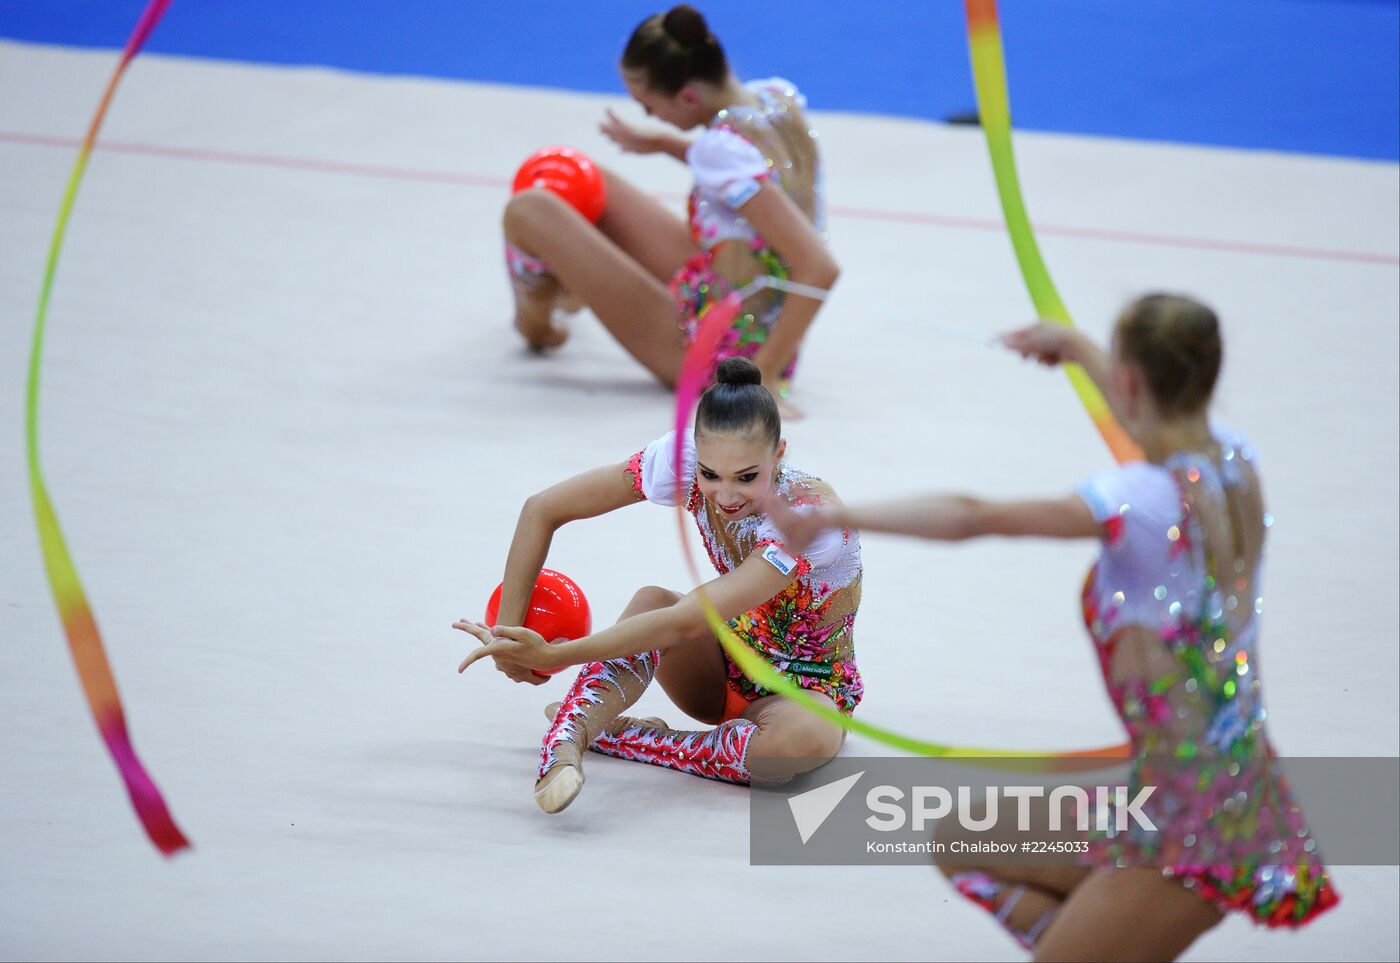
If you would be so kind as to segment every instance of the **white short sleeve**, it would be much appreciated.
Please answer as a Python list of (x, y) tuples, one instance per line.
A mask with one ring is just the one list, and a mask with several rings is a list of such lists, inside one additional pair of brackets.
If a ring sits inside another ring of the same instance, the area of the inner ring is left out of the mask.
[(1113, 518), (1118, 517), (1120, 512), (1127, 503), (1125, 499), (1127, 494), (1121, 469), (1114, 468), (1098, 473), (1082, 483), (1076, 493), (1087, 505), (1095, 522), (1101, 525)]
[(731, 209), (737, 209), (757, 194), (769, 172), (768, 164), (762, 153), (747, 139), (727, 128), (712, 128), (702, 133), (687, 151), (687, 163), (697, 184), (702, 191), (717, 196)]
[(679, 474), (676, 469), (675, 456), (676, 432), (673, 430), (649, 444), (640, 454), (640, 478), (642, 492), (648, 500), (664, 506), (675, 506), (679, 499), (677, 489), (688, 493), (695, 476), (696, 455), (693, 432), (687, 430), (682, 439), (682, 452)]
[(1142, 542), (1154, 546), (1164, 537), (1167, 529), (1179, 520), (1182, 509), (1182, 499), (1169, 470), (1148, 462), (1134, 462), (1130, 464), (1100, 472), (1079, 487), (1078, 494), (1089, 508), (1095, 522), (1107, 526), (1112, 521), (1114, 530), (1105, 529), (1105, 534), (1114, 542), (1126, 535), (1128, 542)]
[(1136, 462), (1098, 473), (1082, 484), (1077, 493), (1089, 508), (1096, 522), (1102, 524), (1113, 518), (1150, 523), (1163, 522), (1164, 529), (1179, 513), (1179, 495), (1169, 472), (1160, 466), (1145, 462)]

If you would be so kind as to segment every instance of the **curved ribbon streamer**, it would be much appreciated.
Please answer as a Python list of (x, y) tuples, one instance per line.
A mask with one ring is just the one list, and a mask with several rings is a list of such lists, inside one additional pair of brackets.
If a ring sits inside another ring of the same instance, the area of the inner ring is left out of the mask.
[(38, 446), (38, 397), (46, 318), (58, 258), (76, 194), (103, 119), (124, 72), (168, 7), (170, 0), (151, 0), (134, 28), (89, 127), (64, 194), (45, 269), (31, 344), (26, 397), (26, 449), (29, 481), (45, 568), (83, 690), (96, 725), (124, 782), (136, 812), (150, 840), (167, 857), (191, 845), (174, 821), (162, 796), (135, 753), (126, 726), (122, 705), (96, 622), (68, 550), (41, 471)]
[[(1021, 760), (1021, 768), (1038, 771), (1084, 768), (1084, 760), (1127, 758), (1126, 745), (1062, 752), (993, 749), (932, 742), (905, 735), (866, 722), (826, 706), (786, 678), (738, 638), (704, 592), (703, 579), (686, 536), (686, 499), (677, 499), (677, 514), (684, 557), (697, 586), (696, 594), (709, 625), (732, 660), (749, 679), (770, 692), (777, 693), (846, 730), (911, 754), (944, 758)], [(762, 279), (711, 304), (700, 318), (694, 338), (687, 349), (677, 384), (675, 423), (676, 434), (673, 462), (678, 473), (682, 470), (683, 434), (708, 378), (715, 349), (741, 309), (744, 298), (761, 284)], [(677, 491), (687, 490), (694, 480), (677, 477)]]
[[(1032, 301), (1041, 319), (1072, 327), (1073, 323), (1049, 275), (1033, 232), (1020, 189), (1011, 137), (1010, 108), (996, 0), (965, 0), (972, 68), (978, 101), (980, 122), (986, 138), (1001, 204), (1018, 263)], [(1141, 460), (1143, 454), (1114, 418), (1102, 394), (1079, 365), (1064, 366), (1075, 392), (1118, 462)]]

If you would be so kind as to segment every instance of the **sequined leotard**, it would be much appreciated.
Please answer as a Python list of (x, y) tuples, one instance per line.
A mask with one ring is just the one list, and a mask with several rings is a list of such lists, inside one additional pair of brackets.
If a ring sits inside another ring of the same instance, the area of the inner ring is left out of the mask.
[[(827, 532), (799, 556), (786, 553), (781, 535), (766, 515), (754, 515), (732, 522), (724, 518), (701, 494), (695, 481), (696, 461), (693, 434), (685, 433), (679, 476), (674, 465), (675, 432), (668, 433), (631, 457), (626, 467), (637, 497), (671, 508), (681, 502), (694, 518), (713, 565), (720, 575), (734, 570), (755, 551), (792, 581), (773, 599), (729, 622), (736, 635), (797, 685), (826, 694), (842, 712), (852, 712), (863, 695), (863, 684), (856, 663), (852, 632), (861, 594), (862, 564), (858, 532), (848, 530)], [(829, 484), (782, 463), (776, 491), (795, 505), (818, 504), (835, 496)], [(730, 687), (744, 702), (772, 694), (754, 684), (726, 657)]]
[(1254, 452), (1240, 436), (1220, 434), (1218, 453), (1178, 452), (1161, 465), (1134, 463), (1093, 477), (1079, 491), (1104, 531), (1102, 551), (1085, 584), (1082, 606), (1109, 694), (1129, 734), (1133, 752), (1131, 794), (1144, 785), (1157, 787), (1144, 808), (1160, 832), (1147, 834), (1134, 823), (1129, 831), (1094, 836), (1090, 860), (1099, 867), (1155, 866), (1223, 909), (1239, 911), (1268, 926), (1300, 926), (1338, 901), (1302, 812), (1291, 795), (1265, 731), (1257, 645), (1262, 600), (1260, 576), (1264, 534), (1273, 521), (1263, 510)]
[[(686, 161), (695, 180), (688, 207), (692, 238), (699, 251), (672, 279), (670, 287), (677, 300), (681, 324), (688, 341), (692, 337), (701, 316), (710, 304), (761, 275), (788, 278), (788, 266), (739, 212), (767, 180), (776, 183), (822, 234), (826, 227), (816, 132), (807, 125), (804, 97), (786, 80), (774, 78), (745, 84), (758, 106), (733, 106), (720, 111), (688, 150)], [(785, 294), (766, 288), (749, 296), (729, 333), (717, 349), (714, 366), (729, 356), (753, 356), (776, 324)], [(791, 376), (792, 364), (783, 375)]]

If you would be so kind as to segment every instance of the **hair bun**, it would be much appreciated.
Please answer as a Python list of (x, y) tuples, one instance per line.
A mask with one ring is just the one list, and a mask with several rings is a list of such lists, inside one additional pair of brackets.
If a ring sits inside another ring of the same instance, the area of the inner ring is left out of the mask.
[(662, 27), (665, 33), (680, 45), (687, 47), (697, 47), (705, 43), (710, 37), (709, 28), (702, 14), (689, 4), (682, 4), (674, 7), (665, 14), (662, 20)]
[(732, 357), (722, 361), (717, 370), (716, 382), (720, 384), (731, 384), (742, 385), (747, 384), (760, 385), (762, 381), (761, 373), (756, 364), (747, 358), (741, 357)]
[(721, 362), (716, 373), (716, 383), (707, 388), (701, 397), (695, 413), (695, 431), (697, 436), (716, 434), (739, 434), (764, 438), (775, 452), (781, 442), (781, 418), (774, 395), (762, 386), (760, 369), (751, 360), (741, 357), (731, 357)]

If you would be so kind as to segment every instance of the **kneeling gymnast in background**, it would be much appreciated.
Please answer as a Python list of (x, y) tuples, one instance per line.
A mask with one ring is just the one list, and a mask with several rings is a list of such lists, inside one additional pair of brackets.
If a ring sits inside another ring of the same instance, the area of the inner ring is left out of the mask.
[[(591, 308), (611, 334), (665, 386), (673, 386), (701, 315), (710, 305), (759, 278), (777, 278), (828, 290), (839, 272), (824, 243), (824, 206), (817, 143), (805, 115), (805, 100), (789, 82), (775, 79), (744, 84), (731, 72), (719, 42), (697, 10), (683, 4), (639, 24), (624, 50), (620, 69), (630, 94), (651, 115), (682, 130), (704, 127), (693, 142), (677, 134), (637, 130), (610, 113), (601, 130), (629, 153), (666, 153), (686, 162), (696, 182), (689, 199), (689, 226), (615, 173), (603, 171), (605, 203), (595, 225), (549, 189), (527, 189), (511, 198), (504, 215), (507, 264), (515, 293), (516, 327), (535, 348), (557, 347), (568, 335), (556, 312), (566, 294)], [(802, 340), (821, 302), (760, 285), (748, 296), (711, 364), (732, 356), (752, 357), (768, 389), (784, 394)]]

